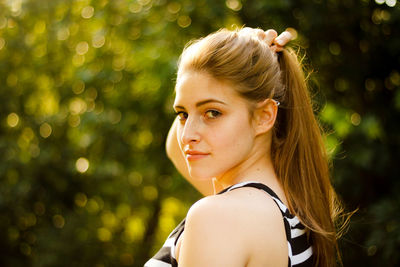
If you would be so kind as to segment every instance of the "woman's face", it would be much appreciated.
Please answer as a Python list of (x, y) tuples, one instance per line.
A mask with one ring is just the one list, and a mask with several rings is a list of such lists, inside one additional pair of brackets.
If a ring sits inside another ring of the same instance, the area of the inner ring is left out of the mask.
[(174, 104), (174, 108), (180, 121), (177, 131), (179, 145), (184, 154), (191, 176), (198, 179), (218, 178), (229, 172), (230, 175), (235, 175), (235, 170), (240, 170), (240, 166), (248, 159), (252, 152), (254, 144), (255, 135), (249, 115), (248, 103), (227, 83), (219, 81), (204, 72), (187, 71), (182, 73), (179, 78), (176, 85), (176, 96)]

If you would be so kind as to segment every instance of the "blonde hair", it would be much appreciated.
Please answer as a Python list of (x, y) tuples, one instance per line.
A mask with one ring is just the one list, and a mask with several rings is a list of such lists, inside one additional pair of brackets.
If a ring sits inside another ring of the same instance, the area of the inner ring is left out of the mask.
[(274, 127), (271, 148), (271, 155), (276, 173), (284, 190), (291, 212), (295, 214), (307, 228), (313, 246), (315, 266), (336, 266), (335, 251), (341, 260), (337, 245), (338, 232), (335, 224), (343, 210), (332, 186), (330, 180), (328, 159), (324, 145), (320, 127), (314, 115), (313, 108), (303, 70), (296, 53), (291, 48), (286, 48), (278, 55), (270, 50), (267, 44), (258, 37), (255, 29), (244, 28), (233, 31), (222, 29), (203, 38), (191, 42), (184, 50), (180, 58), (178, 68), (178, 80), (184, 71), (203, 71), (215, 78), (230, 82), (237, 91), (246, 99), (253, 103), (269, 98), (273, 98), (281, 103)]

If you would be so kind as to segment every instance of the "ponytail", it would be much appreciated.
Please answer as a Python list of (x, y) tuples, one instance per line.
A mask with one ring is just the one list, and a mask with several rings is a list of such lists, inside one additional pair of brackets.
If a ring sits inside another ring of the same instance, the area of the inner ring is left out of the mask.
[(328, 160), (321, 133), (321, 129), (314, 115), (313, 108), (302, 68), (295, 52), (289, 48), (283, 50), (279, 56), (279, 63), (282, 75), (282, 81), (286, 89), (282, 98), (274, 131), (271, 149), (275, 170), (281, 182), (288, 200), (289, 209), (298, 216), (302, 223), (308, 228), (315, 255), (315, 266), (335, 266), (335, 249), (338, 253), (335, 226), (334, 222), (342, 210), (329, 178), (329, 171)]

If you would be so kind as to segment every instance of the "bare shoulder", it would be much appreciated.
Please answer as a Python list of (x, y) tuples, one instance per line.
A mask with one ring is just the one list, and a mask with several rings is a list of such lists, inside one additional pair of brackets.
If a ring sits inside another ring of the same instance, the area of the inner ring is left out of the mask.
[[(259, 190), (251, 188), (241, 188), (219, 195), (208, 196), (196, 202), (189, 210), (186, 221), (179, 262), (183, 266), (250, 266), (260, 264), (264, 266), (278, 266), (279, 259), (287, 260), (287, 245), (282, 217), (277, 206), (269, 196)], [(201, 256), (208, 261), (201, 263)], [(277, 261), (272, 259), (278, 257)]]
[(253, 188), (241, 188), (239, 189), (233, 190), (220, 195), (214, 195), (203, 198), (193, 204), (188, 213), (189, 218), (193, 217), (197, 220), (207, 220), (207, 218), (219, 219), (222, 224), (226, 222), (227, 218), (234, 218), (236, 223), (249, 223), (253, 226), (259, 225), (265, 228), (265, 223), (282, 225), (282, 215), (277, 205), (269, 195), (263, 191)]

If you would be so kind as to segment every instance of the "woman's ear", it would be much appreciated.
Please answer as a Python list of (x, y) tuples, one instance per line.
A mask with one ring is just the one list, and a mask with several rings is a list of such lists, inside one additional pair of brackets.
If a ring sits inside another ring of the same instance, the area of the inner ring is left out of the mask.
[(274, 100), (269, 98), (270, 99), (267, 99), (257, 103), (255, 109), (253, 113), (253, 124), (256, 136), (265, 133), (269, 131), (273, 128), (277, 115), (278, 109), (278, 102)]

